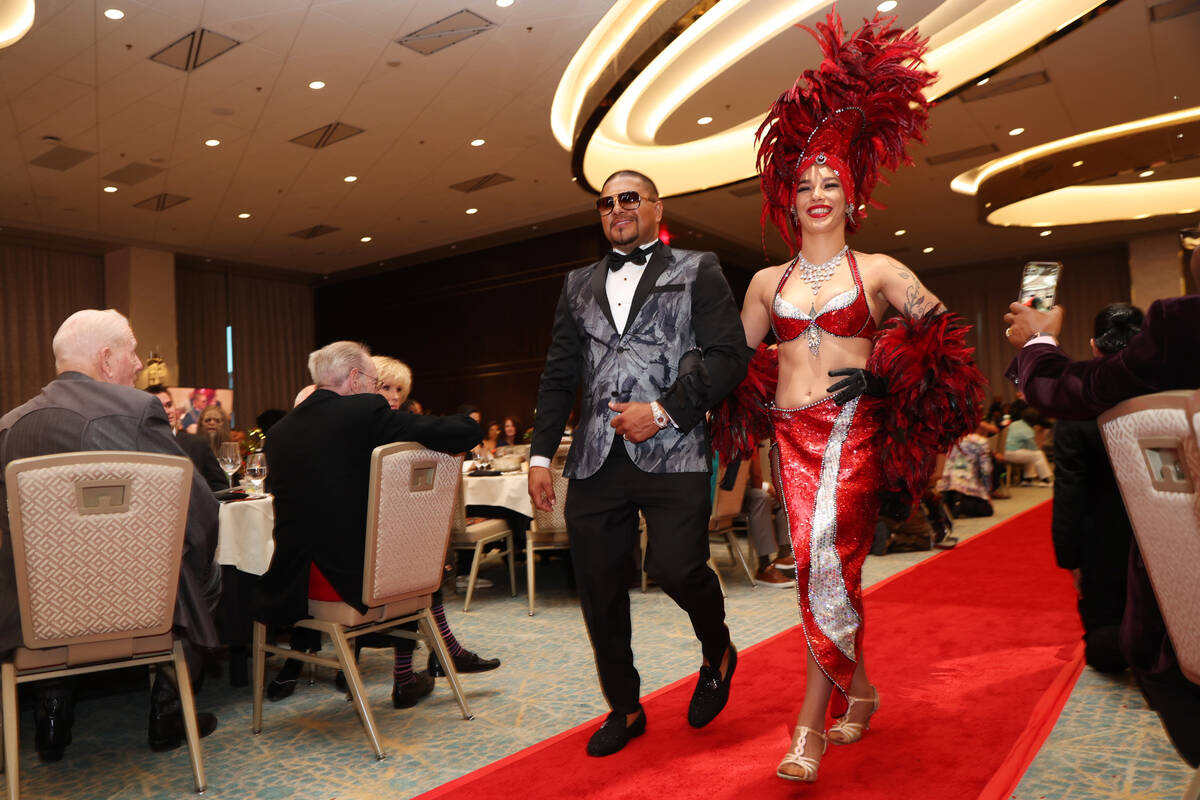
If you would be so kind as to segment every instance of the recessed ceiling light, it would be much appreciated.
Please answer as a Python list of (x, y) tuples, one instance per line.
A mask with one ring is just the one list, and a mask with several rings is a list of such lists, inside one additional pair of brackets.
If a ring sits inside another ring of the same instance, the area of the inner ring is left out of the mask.
[(1053, 232), (1052, 230), (1044, 230), (1039, 233), (1039, 236), (1044, 237), (1050, 236)]
[(475, 208), (468, 208), (465, 213), (469, 215), (477, 214), (478, 210), (479, 209)]
[(486, 139), (478, 138), (471, 140), (470, 145), (474, 147), (478, 147), (482, 146), (486, 143)]
[(989, 77), (985, 77), (976, 82), (976, 86), (984, 86), (989, 82), (990, 78)]
[(360, 242), (365, 243), (372, 241), (372, 237), (368, 235), (360, 237)]
[(498, 7), (505, 8), (509, 7), (513, 4), (514, 0), (496, 0), (496, 4)]
[(1076, 168), (1081, 167), (1084, 163), (1084, 161), (1080, 160), (1076, 160), (1078, 161), (1073, 162), (1072, 166)]
[(118, 191), (118, 187), (110, 185), (103, 187), (103, 191), (106, 193), (114, 193)]
[(125, 13), (119, 9), (111, 8), (104, 11), (104, 16), (111, 20), (119, 20), (124, 18)]
[(220, 140), (213, 138), (204, 140), (204, 144), (209, 147), (216, 147), (221, 143)]
[(348, 183), (352, 183), (358, 180), (357, 176), (351, 175), (347, 175), (343, 180)]
[(899, 229), (894, 232), (895, 237), (896, 236), (902, 236), (906, 234), (907, 233), (906, 229)]
[(1149, 177), (1155, 174), (1153, 169), (1147, 169), (1141, 172), (1137, 175), (1141, 178)]
[(922, 252), (926, 254), (932, 253), (933, 252), (935, 248), (931, 246), (929, 247), (925, 247)]
[(989, 202), (986, 202), (984, 206), (986, 208), (991, 208), (993, 204), (990, 200)]
[(697, 125), (706, 125), (710, 124), (714, 119), (710, 116), (703, 116), (697, 119)]
[(325, 85), (325, 81), (315, 80), (307, 84), (310, 89), (318, 90), (324, 88), (326, 84)]
[(1007, 134), (1011, 136), (1016, 136), (1020, 135), (1026, 131), (1023, 127), (1017, 127), (1012, 129)]
[(885, 0), (877, 5), (877, 11), (884, 13), (894, 10), (898, 4), (897, 0)]
[(242, 212), (237, 214), (237, 218), (242, 219), (247, 219), (251, 217), (251, 214), (247, 212)]

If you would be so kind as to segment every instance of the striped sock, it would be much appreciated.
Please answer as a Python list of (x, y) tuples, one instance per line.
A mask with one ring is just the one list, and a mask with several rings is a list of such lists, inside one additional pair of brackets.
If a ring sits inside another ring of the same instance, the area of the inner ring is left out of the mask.
[(445, 615), (444, 605), (439, 602), (432, 606), (431, 611), (437, 623), (439, 632), (451, 656), (458, 656), (466, 650), (458, 643), (451, 630)]
[(412, 650), (401, 651), (397, 648), (394, 653), (394, 659), (393, 676), (395, 684), (399, 685), (407, 683), (413, 680), (412, 663)]

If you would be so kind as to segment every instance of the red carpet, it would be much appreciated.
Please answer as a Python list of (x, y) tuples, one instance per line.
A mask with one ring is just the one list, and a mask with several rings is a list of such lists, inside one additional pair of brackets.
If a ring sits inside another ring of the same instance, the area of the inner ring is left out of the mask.
[(1050, 537), (1051, 505), (1046, 502), (866, 590), (866, 648), (868, 669), (881, 694), (881, 706), (866, 737), (852, 746), (829, 746), (816, 785), (793, 784), (774, 777), (775, 766), (786, 749), (803, 693), (804, 638), (797, 627), (742, 651), (729, 705), (713, 724), (697, 732), (687, 726), (685, 717), (694, 675), (647, 696), (648, 731), (619, 754), (605, 759), (587, 758), (583, 747), (600, 720), (580, 726), (422, 795), (423, 800), (507, 798), (759, 798), (803, 796), (852, 799), (999, 800), (1008, 796), (1054, 723), (1082, 667), (1080, 629), (1069, 575), (1055, 567)]

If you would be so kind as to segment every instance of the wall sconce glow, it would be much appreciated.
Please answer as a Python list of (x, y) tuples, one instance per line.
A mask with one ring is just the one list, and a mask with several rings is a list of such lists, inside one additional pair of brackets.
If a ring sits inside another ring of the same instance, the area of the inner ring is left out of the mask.
[(1194, 208), (1184, 208), (1175, 213), (1182, 214), (1187, 214), (1196, 213), (1198, 209)]
[(1017, 136), (1023, 134), (1026, 130), (1022, 127), (1018, 127), (1011, 129), (1008, 133), (1009, 136)]
[(1138, 178), (1146, 178), (1151, 176), (1155, 174), (1154, 169), (1146, 169), (1138, 174)]
[(702, 126), (710, 124), (714, 119), (710, 116), (703, 116), (697, 119), (697, 124)]
[(35, 16), (35, 7), (34, 0), (8, 0), (0, 5), (0, 48), (7, 47), (20, 39), (29, 31), (33, 24)]
[(477, 208), (469, 208), (464, 212), (468, 215), (473, 215), (479, 212)]
[(348, 183), (352, 183), (358, 181), (358, 177), (354, 175), (348, 175), (343, 178), (344, 182)]
[(1039, 233), (1040, 238), (1041, 237), (1047, 237), (1051, 235), (1052, 235), (1053, 231), (1051, 230), (1044, 230)]
[(115, 193), (118, 191), (118, 187), (110, 185), (103, 187), (103, 191), (106, 193)]
[(877, 5), (877, 11), (881, 13), (886, 13), (895, 9), (898, 4), (897, 0), (885, 0)]
[(360, 242), (364, 243), (368, 243), (372, 241), (372, 237), (368, 235), (360, 237)]
[(925, 254), (928, 254), (934, 252), (935, 247), (929, 246), (931, 247), (926, 247), (921, 251)]
[(323, 89), (326, 85), (324, 81), (314, 80), (309, 83), (308, 86), (310, 89), (317, 90)]
[(478, 138), (471, 141), (470, 145), (474, 147), (478, 147), (482, 146), (486, 143), (486, 139)]
[[(753, 51), (830, 4), (825, 0), (791, 0), (767, 3), (750, 0), (720, 0), (668, 41), (650, 63), (633, 73), (630, 57), (636, 37), (648, 30), (665, 31), (669, 27), (665, 0), (615, 0), (575, 53), (559, 81), (550, 112), (553, 135), (565, 150), (576, 150), (577, 175), (588, 189), (597, 189), (605, 176), (620, 168), (650, 170), (664, 197), (736, 182), (756, 175), (753, 140), (761, 115), (679, 144), (661, 145), (655, 141), (667, 120), (703, 87)], [(1011, 0), (975, 5), (971, 10), (947, 14), (936, 9), (916, 24), (932, 39), (926, 63), (940, 78), (925, 94), (931, 102), (962, 86), (982, 82), (980, 77), (1044, 41), (1059, 27), (1088, 14), (1107, 0)], [(606, 100), (613, 103), (594, 130), (587, 134), (580, 123)], [(631, 80), (618, 92), (609, 88), (622, 76)], [(891, 0), (876, 7), (896, 8)]]
[(111, 8), (104, 11), (104, 16), (111, 20), (120, 20), (125, 17), (125, 13), (119, 9)]
[(247, 212), (242, 212), (237, 214), (237, 219), (247, 219), (251, 217), (251, 214)]
[(894, 236), (898, 236), (897, 237), (905, 235), (907, 233), (906, 229), (899, 229), (894, 232)]

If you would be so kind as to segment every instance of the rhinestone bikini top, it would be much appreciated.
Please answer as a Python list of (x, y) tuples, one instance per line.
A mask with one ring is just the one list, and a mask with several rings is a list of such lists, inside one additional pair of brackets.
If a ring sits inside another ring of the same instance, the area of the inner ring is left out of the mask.
[(876, 326), (867, 301), (853, 252), (848, 250), (847, 256), (855, 283), (854, 287), (830, 298), (817, 313), (805, 312), (782, 297), (782, 290), (797, 263), (799, 258), (792, 261), (784, 272), (775, 292), (770, 320), (773, 331), (780, 342), (788, 342), (807, 334), (809, 347), (813, 354), (817, 356), (821, 332), (842, 338), (860, 338), (871, 339), (876, 331)]

